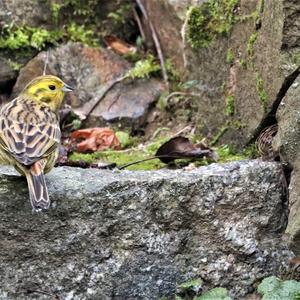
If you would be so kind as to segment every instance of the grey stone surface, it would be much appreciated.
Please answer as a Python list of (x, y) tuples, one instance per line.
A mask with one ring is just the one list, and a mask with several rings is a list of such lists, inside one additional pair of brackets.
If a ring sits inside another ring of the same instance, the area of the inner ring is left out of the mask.
[(9, 82), (16, 78), (16, 70), (15, 72), (11, 66), (10, 66), (8, 62), (2, 59), (0, 59), (0, 90), (4, 90)]
[[(82, 115), (86, 116), (92, 106), (96, 103), (106, 88), (114, 80), (124, 75), (132, 66), (129, 62), (109, 49), (104, 49), (87, 47), (77, 43), (70, 42), (49, 51), (49, 62), (47, 73), (61, 77), (65, 82), (75, 87), (75, 91), (66, 97), (66, 102), (72, 106), (76, 111)], [(109, 122), (119, 122), (125, 125), (136, 125), (144, 122), (150, 107), (159, 97), (165, 88), (161, 81), (152, 78), (143, 80), (124, 81), (115, 85), (98, 104), (88, 118), (86, 125), (94, 126), (102, 126)], [(42, 75), (46, 54), (45, 52), (41, 52), (26, 65), (21, 71), (13, 91), (13, 96), (16, 96), (32, 78)]]
[(274, 149), (280, 153), (281, 159), (284, 163), (287, 163), (292, 170), (289, 188), (289, 217), (287, 229), (286, 231), (289, 236), (289, 241), (293, 250), (294, 250), (297, 255), (300, 255), (300, 221), (299, 217), (300, 211), (300, 159), (299, 155), (300, 151), (300, 78), (297, 78), (285, 96), (277, 112), (278, 128), (278, 132), (273, 142)]
[(2, 168), (0, 174), (0, 299), (50, 299), (48, 295), (25, 293), (29, 290), (42, 291), (58, 295), (63, 299), (158, 299), (164, 295), (172, 299), (177, 284), (192, 278), (203, 278), (205, 290), (214, 286), (227, 287), (235, 300), (252, 291), (255, 283), (265, 276), (277, 273), (279, 268), (287, 262), (291, 255), (281, 238), (287, 220), (281, 169), (279, 164), (254, 160), (228, 163), (223, 165), (215, 164), (189, 171), (179, 170), (139, 171), (116, 171), (86, 170), (74, 168), (56, 168), (46, 177), (53, 206), (47, 213), (32, 214), (29, 202), (27, 186), (23, 179), (12, 175), (9, 170)]
[[(235, 12), (236, 21), (228, 36), (221, 35), (207, 48), (191, 49), (186, 35), (184, 44), (182, 36), (184, 20), (187, 13), (187, 8), (191, 5), (196, 6), (208, 1), (149, 0), (144, 2), (149, 15), (158, 33), (163, 51), (166, 57), (170, 58), (181, 74), (189, 80), (196, 80), (200, 83), (194, 87), (195, 92), (201, 91), (201, 96), (196, 100), (198, 110), (195, 118), (198, 126), (205, 136), (214, 136), (219, 133), (222, 127), (227, 129), (219, 139), (220, 143), (233, 143), (242, 148), (251, 139), (273, 105), (286, 77), (292, 73), (297, 66), (292, 64), (299, 52), (299, 24), (300, 6), (298, 1), (291, 0), (275, 1), (241, 0)], [(226, 99), (229, 95), (234, 98), (234, 114), (230, 116), (226, 115)], [(233, 55), (233, 60), (230, 64), (226, 58), (229, 50)]]

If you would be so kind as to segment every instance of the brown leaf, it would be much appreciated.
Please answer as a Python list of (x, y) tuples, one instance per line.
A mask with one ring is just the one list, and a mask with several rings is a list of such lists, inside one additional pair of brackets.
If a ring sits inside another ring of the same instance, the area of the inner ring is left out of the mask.
[(122, 55), (132, 52), (130, 53), (134, 53), (136, 52), (136, 48), (135, 47), (130, 45), (122, 40), (112, 35), (108, 35), (104, 37), (104, 40), (107, 46), (117, 53)]
[(157, 151), (155, 155), (157, 157), (164, 163), (168, 163), (180, 158), (202, 158), (206, 157), (217, 161), (217, 154), (211, 149), (207, 146), (203, 144), (195, 145), (190, 142), (188, 138), (180, 136), (171, 139), (162, 145)]
[(121, 145), (113, 130), (109, 128), (89, 128), (87, 129), (83, 129), (72, 132), (71, 137), (71, 143), (73, 142), (77, 143), (79, 139), (82, 141), (77, 144), (76, 151), (81, 152), (91, 152), (104, 150), (108, 149), (112, 149), (117, 150), (121, 149)]

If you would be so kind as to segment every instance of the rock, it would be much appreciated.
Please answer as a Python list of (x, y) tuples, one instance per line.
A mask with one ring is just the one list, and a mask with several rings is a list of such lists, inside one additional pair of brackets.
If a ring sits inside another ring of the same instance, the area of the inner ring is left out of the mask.
[[(242, 0), (234, 11), (235, 21), (228, 36), (220, 35), (206, 48), (192, 49), (188, 41), (187, 32), (183, 26), (189, 5), (198, 6), (208, 1), (190, 1), (164, 0), (160, 1), (150, 0), (144, 3), (150, 18), (159, 36), (164, 55), (170, 58), (181, 74), (186, 76), (186, 80), (195, 80), (199, 82), (194, 88), (195, 92), (201, 92), (201, 97), (195, 101), (198, 107), (194, 119), (203, 135), (213, 138), (220, 134), (219, 143), (230, 143), (242, 148), (257, 135), (265, 119), (281, 97), (281, 88), (286, 87), (286, 80), (297, 67), (294, 62), (299, 52), (299, 24), (300, 4), (292, 0), (278, 1)], [(182, 33), (186, 31), (185, 43), (183, 43)], [(223, 1), (216, 1), (216, 7)]]
[(300, 255), (300, 222), (299, 218), (300, 210), (300, 191), (299, 187), (300, 173), (300, 143), (299, 145), (300, 137), (300, 78), (297, 78), (294, 83), (288, 91), (281, 103), (281, 104), (277, 113), (278, 127), (278, 132), (273, 143), (274, 149), (280, 153), (281, 159), (284, 163), (287, 163), (292, 171), (289, 189), (289, 210), (290, 208), (288, 224), (286, 231), (289, 237), (290, 245), (297, 255)]
[(12, 81), (14, 81), (17, 75), (16, 76), (16, 72), (9, 64), (9, 63), (2, 59), (0, 59), (0, 91), (7, 94), (8, 86), (10, 86)]
[[(56, 75), (60, 77), (69, 84), (75, 88), (75, 92), (67, 96), (66, 101), (77, 111), (84, 115), (90, 110), (91, 104), (98, 100), (103, 91), (112, 81), (125, 74), (132, 66), (127, 61), (108, 49), (102, 49), (87, 47), (77, 43), (69, 43), (49, 51), (49, 57), (48, 74)], [(136, 80), (133, 82), (121, 82), (111, 89), (91, 114), (88, 119), (86, 125), (91, 124), (94, 126), (102, 126), (109, 122), (120, 122), (127, 125), (142, 124), (145, 120), (149, 108), (158, 98), (165, 87), (159, 80), (153, 79), (147, 80)], [(13, 96), (17, 95), (31, 79), (42, 74), (46, 53), (42, 51), (22, 69), (14, 88)]]
[(55, 168), (46, 178), (54, 207), (46, 213), (32, 214), (25, 181), (2, 168), (0, 174), (0, 276), (1, 280), (0, 299), (33, 299), (49, 299), (49, 295), (35, 294), (26, 294), (26, 290), (43, 291), (67, 299), (158, 299), (164, 296), (172, 298), (177, 284), (193, 278), (203, 278), (205, 290), (214, 286), (229, 287), (231, 295), (237, 299), (254, 290), (253, 285), (264, 276), (278, 273), (278, 269), (287, 262), (292, 253), (288, 250), (281, 238), (286, 222), (286, 210), (280, 164), (255, 160), (228, 163), (223, 165), (215, 164), (190, 171), (177, 170), (141, 171), (111, 171), (70, 168)]
[(51, 9), (48, 8), (50, 4), (45, 1), (38, 0), (26, 0), (22, 1), (14, 0), (2, 0), (0, 3), (0, 25), (1, 27), (5, 25), (14, 24), (20, 25), (20, 26), (25, 24), (29, 26), (35, 27), (44, 24), (42, 25), (48, 24), (53, 21), (51, 17)]

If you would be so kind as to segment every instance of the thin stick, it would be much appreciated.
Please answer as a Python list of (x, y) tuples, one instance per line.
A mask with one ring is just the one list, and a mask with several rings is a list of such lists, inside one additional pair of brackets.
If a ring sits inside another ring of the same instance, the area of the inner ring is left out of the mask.
[(173, 92), (169, 94), (166, 98), (166, 100), (165, 98), (166, 103), (172, 98), (176, 96), (185, 96), (198, 97), (203, 95), (203, 91), (202, 93), (195, 93), (179, 92)]
[(163, 155), (159, 155), (161, 156), (154, 156), (139, 160), (131, 162), (131, 163), (126, 164), (119, 167), (117, 168), (120, 170), (124, 169), (130, 166), (143, 162), (151, 160), (156, 159), (167, 157), (168, 158), (172, 158), (176, 159), (177, 158), (181, 158), (177, 156)]
[(44, 77), (46, 74), (46, 70), (48, 65), (49, 59), (49, 51), (46, 52), (46, 57), (44, 65), (43, 74)]
[(138, 14), (135, 8), (133, 7), (132, 6), (133, 15), (137, 23), (143, 42), (144, 41), (146, 40), (146, 36), (144, 31), (142, 23)]
[(186, 51), (187, 47), (186, 40), (186, 34), (188, 23), (192, 9), (194, 7), (191, 7), (186, 14), (186, 16), (183, 24), (181, 28), (182, 47), (183, 48), (182, 53), (183, 65), (186, 69), (188, 61), (187, 63)]
[[(86, 120), (94, 110), (107, 94), (117, 83), (119, 83), (128, 77), (129, 76), (125, 75), (109, 82), (98, 99), (93, 103), (91, 107), (88, 111), (86, 115)], [(91, 105), (91, 103), (90, 101), (86, 104)]]
[(85, 161), (71, 161), (66, 158), (67, 159), (62, 159), (57, 161), (55, 165), (56, 167), (60, 166), (64, 166), (81, 168), (85, 169), (89, 168), (102, 169), (111, 169), (117, 166), (115, 165), (117, 164), (113, 163), (103, 164), (103, 165), (95, 163), (89, 163)]
[(136, 0), (136, 2), (144, 17), (147, 22), (148, 22), (152, 37), (154, 43), (156, 48), (157, 53), (159, 58), (162, 71), (163, 78), (166, 84), (168, 89), (169, 89), (169, 84), (168, 75), (166, 70), (164, 58), (161, 46), (160, 45), (159, 39), (153, 24), (149, 18), (146, 10), (141, 0)]
[(26, 289), (25, 291), (24, 289), (24, 292), (30, 294), (35, 293), (49, 296), (54, 297), (54, 299), (60, 300), (60, 296), (57, 294), (41, 290)]
[[(117, 168), (120, 170), (121, 170), (128, 167), (142, 162), (151, 160), (155, 159), (166, 158), (180, 159), (186, 159), (197, 158), (201, 158), (203, 157), (188, 156), (184, 156), (185, 152), (182, 152), (181, 155), (171, 155), (173, 154), (160, 155), (154, 156), (139, 160), (123, 165)], [(202, 150), (202, 155), (205, 156), (205, 155), (210, 153), (212, 151), (208, 150)]]

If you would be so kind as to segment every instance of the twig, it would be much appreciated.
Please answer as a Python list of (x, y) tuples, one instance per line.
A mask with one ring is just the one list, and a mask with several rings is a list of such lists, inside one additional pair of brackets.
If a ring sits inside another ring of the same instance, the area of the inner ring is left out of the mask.
[(58, 160), (55, 166), (65, 166), (81, 168), (85, 169), (89, 168), (102, 169), (111, 169), (116, 167), (116, 164), (114, 163), (102, 164), (93, 163), (89, 163), (85, 161), (71, 161), (67, 159), (60, 159), (62, 160)]
[(146, 36), (144, 31), (142, 23), (138, 14), (135, 8), (136, 7), (132, 7), (133, 15), (137, 23), (143, 42), (144, 41), (146, 40)]
[(203, 95), (203, 93), (195, 93), (179, 92), (173, 92), (171, 93), (167, 96), (165, 100), (166, 102), (166, 103), (172, 98), (178, 96), (187, 96), (198, 97)]
[[(195, 158), (197, 157), (185, 156), (184, 155), (185, 152), (182, 152), (182, 154), (176, 155), (169, 154), (163, 155), (152, 156), (144, 159), (139, 160), (123, 165), (119, 167), (116, 167), (120, 170), (121, 170), (130, 166), (143, 162), (155, 159), (166, 158), (173, 158), (173, 160), (178, 159), (184, 159)], [(205, 154), (209, 154), (210, 152), (210, 150), (202, 150), (203, 157)]]
[(144, 17), (147, 22), (148, 22), (152, 37), (153, 41), (155, 45), (156, 50), (159, 58), (162, 71), (163, 78), (166, 84), (168, 89), (169, 89), (169, 84), (168, 75), (166, 69), (164, 58), (160, 44), (158, 36), (154, 27), (153, 24), (149, 18), (146, 10), (141, 0), (136, 0), (136, 2)]
[(177, 136), (181, 134), (185, 131), (187, 130), (191, 130), (191, 126), (189, 125), (187, 126), (175, 133), (172, 137), (172, 138)]
[(191, 6), (188, 10), (186, 14), (184, 22), (181, 28), (182, 47), (183, 48), (182, 55), (183, 61), (183, 65), (185, 69), (187, 66), (186, 49), (187, 49), (186, 38), (186, 34), (188, 23), (193, 6)]
[(118, 93), (117, 97), (114, 99), (108, 108), (107, 111), (111, 111), (110, 110), (114, 104), (115, 105), (117, 103), (121, 95), (122, 94)]
[(54, 293), (41, 290), (27, 289), (23, 291), (28, 294), (30, 294), (35, 293), (49, 296), (54, 297), (55, 300), (59, 300), (61, 299), (59, 295)]
[(49, 51), (46, 52), (46, 57), (44, 65), (43, 74), (44, 77), (46, 74), (46, 70), (48, 65), (49, 59)]
[(91, 107), (88, 111), (86, 115), (86, 119), (88, 118), (93, 111), (98, 105), (101, 101), (114, 86), (118, 83), (119, 83), (128, 77), (127, 75), (123, 75), (125, 76), (118, 77), (118, 78), (111, 81), (110, 81), (104, 89), (102, 93), (99, 98), (96, 99), (95, 103), (91, 103), (95, 101), (93, 100), (88, 102), (86, 105), (91, 105)]

